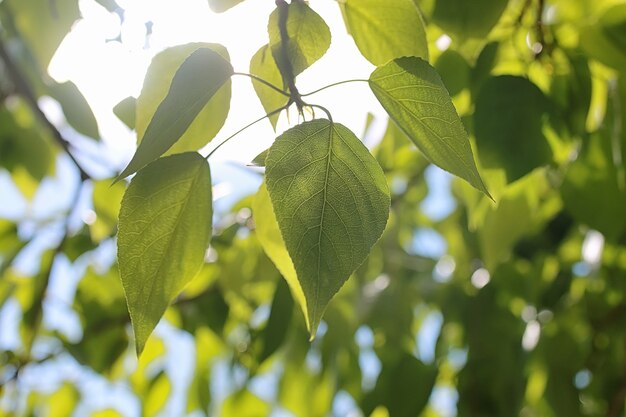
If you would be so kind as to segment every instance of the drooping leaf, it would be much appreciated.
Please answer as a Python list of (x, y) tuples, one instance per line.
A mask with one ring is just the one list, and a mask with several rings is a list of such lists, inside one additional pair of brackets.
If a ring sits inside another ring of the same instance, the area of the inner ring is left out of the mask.
[(508, 0), (475, 0), (471, 2), (463, 0), (437, 0), (435, 6), (432, 18), (434, 23), (450, 33), (458, 36), (462, 38), (470, 37), (479, 38), (487, 35), (500, 18), (508, 3)]
[(137, 353), (141, 353), (147, 339), (171, 301), (193, 277), (202, 264), (210, 236), (212, 212), (210, 171), (207, 163), (198, 153), (185, 153), (169, 156), (155, 161), (139, 172), (131, 182), (123, 198), (119, 219), (118, 248), (118, 259), (121, 277), (135, 334)]
[(74, 83), (69, 81), (61, 84), (54, 84), (49, 87), (49, 91), (52, 97), (60, 103), (68, 123), (77, 131), (82, 134), (95, 139), (100, 139), (100, 135), (97, 121), (91, 108), (85, 98)]
[(326, 120), (317, 120), (304, 123), (283, 133), (271, 147), (268, 155), (266, 176), (267, 186), (279, 227), (297, 274), (298, 281), (306, 299), (309, 329), (313, 337), (325, 309), (330, 300), (357, 267), (364, 261), (373, 245), (383, 232), (388, 217), (390, 200), (388, 187), (382, 170), (371, 154), (352, 132), (342, 125)]
[(476, 106), (474, 116), (474, 130), (481, 163), (485, 168), (501, 168), (505, 170), (508, 182), (511, 182), (530, 172), (535, 168), (549, 163), (552, 159), (552, 152), (542, 128), (547, 119), (549, 108), (549, 102), (538, 87), (525, 78), (515, 76), (506, 75), (491, 78), (485, 81), (476, 99)]
[(208, 0), (209, 6), (211, 10), (217, 13), (221, 13), (226, 11), (242, 2), (244, 0)]
[[(250, 62), (250, 73), (255, 75), (277, 86), (282, 86), (282, 77), (279, 69), (270, 50), (269, 45), (265, 45), (258, 50), (252, 58)], [(260, 100), (263, 107), (267, 113), (283, 106), (288, 102), (289, 97), (279, 93), (271, 88), (256, 80), (252, 80), (255, 91)], [(268, 117), (274, 129), (279, 117), (278, 113)]]
[[(286, 5), (278, 7), (270, 16), (268, 26), (271, 52), (286, 83), (287, 67), (291, 69), (291, 76), (295, 77), (323, 56), (330, 46), (331, 38), (330, 30), (324, 20), (303, 1), (296, 1)], [(280, 14), (287, 12), (286, 28), (288, 41), (283, 45), (279, 26)], [(282, 12), (281, 7), (285, 8)]]
[[(137, 103), (137, 115), (136, 128), (138, 136), (142, 138), (137, 150), (131, 161), (117, 179), (123, 178), (137, 171), (160, 156), (168, 150), (175, 152), (197, 150), (206, 144), (221, 127), (228, 111), (228, 107), (216, 115), (210, 113), (212, 105), (207, 105), (214, 98), (220, 98), (218, 106), (224, 106), (224, 95), (228, 103), (230, 95), (230, 85), (226, 85), (226, 94), (219, 94), (220, 88), (229, 82), (233, 69), (229, 62), (217, 51), (218, 46), (203, 44), (191, 44), (161, 52), (154, 60)], [(174, 63), (181, 63), (173, 76), (166, 96), (161, 100), (161, 93), (169, 83), (155, 84), (170, 76), (167, 69)], [(209, 125), (199, 132), (189, 130), (197, 116)], [(150, 111), (155, 103), (160, 103), (154, 112)], [(183, 139), (186, 140), (173, 149), (173, 145)], [(147, 119), (151, 120), (143, 131)]]
[(430, 161), (445, 170), (464, 179), (477, 189), (489, 195), (477, 169), (467, 134), (441, 79), (435, 70), (424, 60), (414, 57), (406, 57), (397, 59), (375, 70), (371, 75), (369, 81), (370, 87), (389, 115)]
[(308, 327), (309, 327), (309, 318), (306, 299), (298, 279), (295, 268), (282, 236), (265, 182), (264, 182), (259, 189), (255, 198), (252, 206), (256, 228), (256, 234), (265, 252), (277, 268), (283, 277), (287, 282), (295, 299), (302, 310)]
[(130, 96), (117, 103), (113, 109), (114, 114), (127, 126), (131, 129), (135, 129), (136, 117), (137, 98)]
[(348, 0), (338, 3), (341, 8), (345, 24), (361, 53), (374, 65), (382, 65), (393, 59), (408, 56), (415, 56), (428, 59), (428, 47), (424, 25), (420, 12), (413, 0)]

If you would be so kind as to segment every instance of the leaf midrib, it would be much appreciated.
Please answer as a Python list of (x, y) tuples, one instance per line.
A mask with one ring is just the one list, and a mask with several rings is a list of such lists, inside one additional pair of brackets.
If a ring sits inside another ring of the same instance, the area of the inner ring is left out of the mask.
[[(188, 191), (193, 189), (195, 184), (199, 177), (198, 170), (202, 165), (200, 165), (194, 170), (194, 174), (187, 192), (187, 197), (184, 201), (177, 217), (175, 221), (174, 226), (170, 234), (170, 238), (167, 242), (166, 247), (163, 253), (164, 255), (170, 250), (172, 243), (173, 239), (171, 237), (177, 230), (181, 221), (182, 215), (185, 211), (188, 203), (193, 194)], [(145, 299), (144, 308), (141, 309), (141, 311), (146, 311), (146, 307), (153, 294), (155, 286), (155, 279), (150, 280), (148, 297)], [(166, 256), (161, 256), (159, 261), (158, 266), (154, 274), (155, 277), (160, 273), (161, 269), (165, 263)], [(141, 314), (142, 318), (145, 318), (145, 315)]]
[[(375, 82), (374, 80), (370, 80), (370, 83), (377, 89), (384, 94), (389, 97), (399, 106), (405, 111), (414, 116), (417, 121), (424, 127), (428, 130), (443, 144), (453, 152), (461, 163), (471, 174), (473, 179), (476, 181), (477, 179), (473, 171), (477, 168), (469, 165), (465, 160), (451, 144), (447, 142), (436, 132), (429, 126), (425, 123), (409, 108), (405, 104), (398, 100)], [(481, 184), (483, 183), (478, 178), (478, 183)]]

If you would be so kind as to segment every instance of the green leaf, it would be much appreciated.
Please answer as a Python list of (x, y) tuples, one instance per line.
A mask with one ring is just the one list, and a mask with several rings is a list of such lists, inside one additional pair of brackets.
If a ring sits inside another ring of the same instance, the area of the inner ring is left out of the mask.
[(123, 196), (126, 189), (125, 183), (116, 183), (112, 185), (110, 180), (93, 181), (93, 206), (96, 217), (94, 222), (90, 226), (91, 237), (94, 241), (99, 242), (109, 237), (113, 234), (118, 221), (118, 216), (120, 209)]
[(478, 38), (486, 36), (497, 22), (508, 4), (508, 0), (474, 0), (470, 2), (463, 0), (437, 0), (435, 6), (432, 18), (433, 22), (449, 33), (457, 35), (461, 38), (465, 38), (469, 37)]
[(414, 57), (405, 57), (393, 61), (375, 70), (370, 76), (369, 83), (372, 90), (390, 116), (430, 161), (445, 170), (464, 179), (477, 189), (489, 195), (475, 164), (468, 136), (456, 111), (450, 97), (437, 72), (424, 60)]
[(242, 2), (244, 0), (208, 0), (209, 6), (211, 10), (217, 13), (221, 13), (228, 10)]
[(303, 1), (295, 1), (284, 7), (287, 14), (286, 28), (288, 40), (286, 46), (287, 57), (283, 58), (283, 46), (279, 27), (280, 13), (280, 7), (276, 8), (269, 17), (268, 29), (271, 51), (285, 81), (286, 71), (286, 66), (290, 66), (293, 78), (299, 74), (323, 56), (330, 46), (331, 38), (330, 30), (324, 20)]
[(270, 405), (246, 389), (234, 393), (225, 399), (222, 408), (220, 416), (225, 417), (238, 417), (242, 416), (251, 417), (264, 417), (270, 415)]
[(623, 234), (626, 219), (623, 215), (626, 211), (626, 190), (620, 186), (618, 172), (614, 164), (610, 138), (600, 132), (591, 136), (585, 144), (578, 159), (571, 164), (567, 170), (561, 190), (563, 200), (567, 209), (576, 220), (603, 233), (610, 240), (614, 240)]
[[(265, 45), (258, 50), (252, 58), (250, 62), (250, 73), (255, 75), (277, 86), (282, 85), (282, 77), (279, 69), (269, 49), (269, 45)], [(253, 79), (252, 82), (256, 93), (259, 98), (264, 109), (268, 113), (287, 104), (289, 97), (279, 93), (266, 85), (258, 81)], [(269, 120), (275, 130), (279, 116), (279, 113), (269, 116)]]
[(251, 166), (260, 167), (265, 167), (265, 163), (267, 156), (269, 152), (269, 148), (260, 153), (251, 161), (249, 165)]
[[(117, 179), (123, 178), (135, 172), (154, 160), (171, 148), (171, 152), (181, 152), (200, 149), (220, 130), (229, 109), (225, 104), (230, 98), (230, 78), (233, 73), (233, 69), (229, 62), (219, 53), (221, 47), (208, 44), (190, 44), (164, 51), (155, 58), (150, 68), (141, 94), (137, 102), (137, 115), (136, 128), (138, 137), (142, 138), (137, 150), (131, 161)], [(200, 128), (193, 125), (195, 118), (202, 119)], [(171, 68), (177, 68), (175, 75), (168, 82)], [(170, 85), (167, 95), (161, 94)], [(211, 112), (217, 108), (222, 108), (222, 111)], [(219, 90), (224, 85), (227, 90)], [(179, 140), (178, 146), (172, 147)], [(219, 100), (213, 102), (212, 97)], [(159, 102), (158, 107), (152, 107)]]
[(262, 342), (262, 349), (257, 359), (260, 364), (278, 350), (285, 340), (289, 330), (293, 311), (293, 299), (290, 294), (290, 290), (286, 281), (280, 280), (277, 284), (273, 300), (271, 306), (271, 311), (266, 325), (260, 334), (260, 338)]
[(481, 163), (486, 168), (501, 168), (505, 170), (508, 182), (511, 182), (522, 177), (537, 167), (548, 164), (552, 161), (552, 151), (543, 132), (543, 126), (549, 114), (549, 102), (538, 87), (525, 78), (507, 75), (490, 78), (485, 81), (476, 99), (474, 118), (474, 130)]
[(52, 97), (59, 102), (62, 107), (64, 113), (67, 121), (76, 131), (82, 134), (95, 139), (99, 139), (100, 135), (97, 121), (91, 108), (85, 98), (73, 82), (67, 82), (60, 84), (56, 83), (49, 87), (49, 91)]
[(382, 170), (374, 158), (352, 132), (342, 125), (326, 120), (317, 120), (304, 123), (283, 133), (271, 147), (267, 159), (266, 182), (281, 233), (296, 270), (298, 281), (306, 300), (309, 330), (313, 338), (327, 304), (356, 268), (365, 260), (371, 248), (383, 232), (388, 217), (390, 201), (389, 190)]
[(253, 202), (253, 207), (254, 219), (256, 226), (256, 234), (265, 252), (287, 282), (292, 292), (294, 298), (298, 303), (303, 312), (307, 326), (310, 328), (308, 311), (305, 296), (299, 282), (293, 262), (290, 256), (282, 236), (265, 182), (263, 182)]
[(131, 129), (135, 128), (136, 119), (136, 115), (137, 99), (131, 96), (129, 96), (118, 103), (113, 109), (114, 114), (127, 126)]
[(15, 25), (32, 50), (42, 70), (45, 71), (58, 47), (71, 28), (72, 24), (80, 17), (78, 2), (74, 0), (59, 0), (51, 1), (31, 0), (8, 0), (3, 3), (3, 8), (7, 7), (10, 11), (8, 16)]
[(449, 49), (440, 55), (435, 64), (434, 67), (440, 75), (445, 86), (451, 96), (455, 96), (470, 85), (470, 68), (467, 62), (461, 54), (453, 50)]
[(626, 4), (616, 4), (606, 9), (597, 21), (593, 20), (593, 23), (585, 25), (580, 28), (580, 46), (588, 55), (620, 71), (626, 71)]
[(338, 3), (341, 8), (345, 24), (361, 53), (374, 65), (382, 65), (393, 59), (408, 56), (417, 56), (428, 60), (428, 45), (423, 20), (419, 10), (413, 0), (396, 0), (392, 2), (388, 0), (347, 0)]
[(419, 415), (427, 404), (433, 388), (437, 374), (437, 368), (433, 365), (426, 365), (409, 353), (401, 352), (393, 352), (395, 356), (386, 358), (383, 363), (383, 367), (375, 388), (363, 398), (363, 410), (367, 416), (378, 406), (385, 406), (389, 411), (389, 416), (400, 417), (411, 417)]
[(131, 182), (123, 198), (119, 219), (118, 248), (118, 259), (121, 277), (135, 334), (137, 353), (141, 353), (147, 339), (171, 301), (194, 276), (202, 264), (211, 233), (212, 212), (210, 171), (207, 163), (198, 153), (185, 153), (170, 156), (155, 161), (139, 172)]

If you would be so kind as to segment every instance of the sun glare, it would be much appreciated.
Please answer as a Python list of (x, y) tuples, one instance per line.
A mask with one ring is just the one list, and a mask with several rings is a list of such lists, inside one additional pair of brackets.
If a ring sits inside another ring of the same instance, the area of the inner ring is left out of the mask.
[[(272, 1), (247, 1), (220, 15), (211, 11), (206, 0), (120, 0), (119, 4), (124, 10), (123, 18), (114, 13), (109, 12), (93, 0), (79, 0), (82, 17), (63, 41), (49, 67), (49, 74), (58, 81), (70, 80), (77, 84), (92, 106), (101, 126), (102, 137), (110, 148), (119, 152), (123, 161), (129, 159), (134, 149), (134, 135), (110, 112), (113, 106), (129, 95), (139, 96), (143, 78), (153, 56), (165, 48), (190, 42), (207, 42), (220, 43), (227, 47), (235, 70), (248, 73), (250, 57), (268, 41), (267, 20), (274, 7)], [(349, 79), (367, 79), (373, 68), (359, 53), (354, 43), (342, 27), (340, 11), (335, 2), (318, 0), (309, 3), (328, 23), (331, 28), (342, 28), (332, 34), (332, 44), (325, 58), (316, 63), (298, 78), (300, 92), (312, 91), (333, 82)], [(316, 95), (315, 102), (330, 109), (334, 119), (358, 133), (363, 132), (367, 112), (382, 116), (383, 112), (364, 83), (352, 83), (327, 90)], [(234, 76), (230, 115), (220, 133), (208, 146), (208, 149), (264, 113), (248, 78)], [(215, 159), (246, 163), (271, 143), (276, 136), (269, 123), (263, 122), (254, 126), (215, 153)], [(278, 127), (279, 132), (298, 122), (298, 115), (294, 113), (281, 118)]]

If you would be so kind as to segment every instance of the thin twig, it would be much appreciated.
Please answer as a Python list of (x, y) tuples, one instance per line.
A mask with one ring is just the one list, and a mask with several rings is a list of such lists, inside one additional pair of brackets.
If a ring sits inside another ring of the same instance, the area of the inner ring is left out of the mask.
[(291, 97), (289, 93), (281, 89), (275, 85), (255, 75), (251, 74), (238, 72), (234, 72), (233, 75), (236, 75), (245, 76), (257, 81), (269, 87), (279, 93), (287, 97)]
[(64, 150), (79, 171), (82, 180), (91, 178), (90, 176), (82, 167), (70, 151), (71, 144), (63, 136), (47, 117), (40, 108), (37, 102), (36, 96), (28, 83), (16, 65), (11, 58), (2, 39), (0, 39), (0, 58), (4, 63), (8, 75), (14, 85), (17, 93), (24, 98), (24, 99), (43, 124), (49, 129), (54, 139)]
[(207, 159), (213, 155), (220, 147), (226, 143), (231, 139), (240, 133), (262, 120), (280, 112), (281, 111), (286, 109), (289, 105), (286, 105), (274, 110), (267, 114), (255, 120), (237, 131), (230, 136), (225, 139), (219, 144), (207, 155), (205, 159)]

